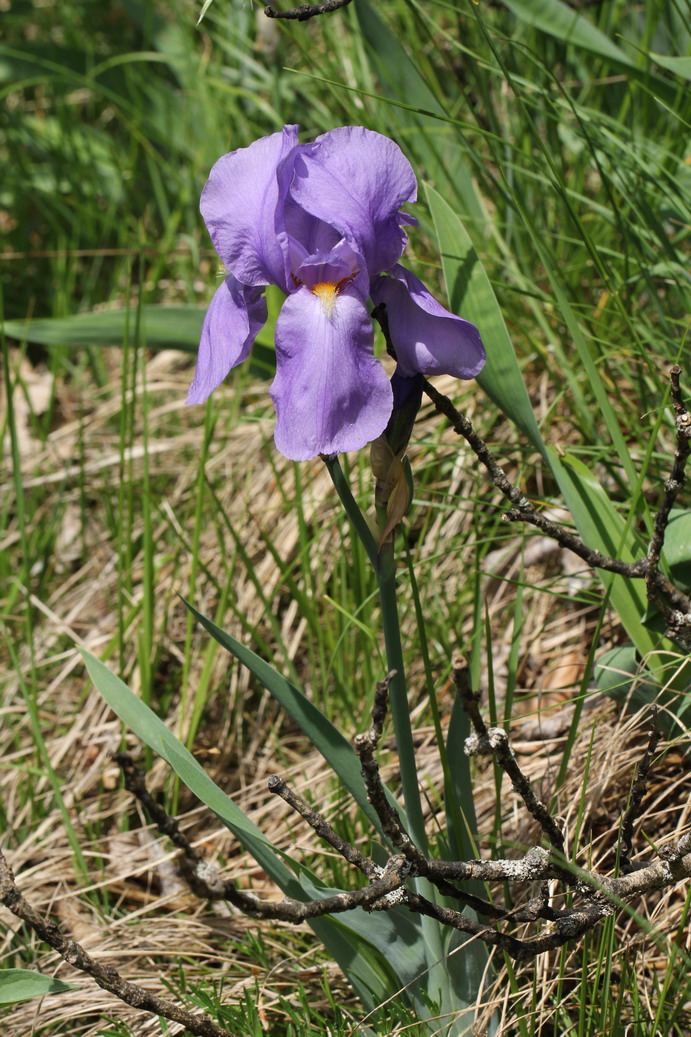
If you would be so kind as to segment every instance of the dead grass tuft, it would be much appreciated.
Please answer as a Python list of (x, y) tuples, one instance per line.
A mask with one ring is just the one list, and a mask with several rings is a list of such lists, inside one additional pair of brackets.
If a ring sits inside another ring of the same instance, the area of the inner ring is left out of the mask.
[[(121, 479), (138, 486), (146, 450), (140, 437), (124, 455), (120, 448), (117, 357), (111, 356), (112, 383), (105, 392), (61, 382), (50, 388), (59, 395), (61, 420), (42, 442), (30, 421), (45, 405), (45, 372), (26, 371), (29, 407), (21, 411), (21, 459), (30, 543), (52, 531), (42, 566), (22, 583), (21, 537), (15, 514), (2, 538), (1, 549), (16, 560), (16, 576), (4, 587), (5, 626), (20, 661), (19, 673), (7, 652), (0, 657), (3, 696), (0, 753), (8, 855), (25, 896), (37, 907), (56, 916), (91, 952), (143, 986), (166, 995), (162, 977), (175, 977), (182, 961), (187, 983), (222, 977), (224, 1001), (233, 1002), (259, 987), (262, 1009), (270, 1019), (279, 995), (291, 998), (296, 980), (313, 988), (315, 1003), (321, 1003), (320, 981), (326, 968), (331, 986), (342, 984), (335, 968), (305, 949), (305, 929), (261, 927), (267, 961), (259, 962), (246, 938), (259, 927), (221, 905), (200, 906), (182, 889), (168, 845), (156, 836), (120, 789), (111, 753), (123, 746), (121, 725), (86, 680), (74, 644), (101, 655), (120, 652), (120, 674), (137, 690), (145, 588), (141, 507), (133, 504), (124, 639), (120, 639), (123, 546), (113, 527), (113, 509)], [(264, 542), (269, 537), (298, 571), (301, 538), (290, 465), (273, 451), (264, 388), (244, 391), (242, 424), (226, 436), (221, 416), (206, 469), (237, 542), (211, 516), (203, 522), (198, 555), (204, 566), (203, 578), (192, 572), (190, 517), (194, 514), (204, 432), (199, 411), (183, 409), (190, 364), (175, 353), (161, 353), (147, 361), (149, 479), (156, 490), (153, 512), (155, 669), (156, 704), (165, 703), (167, 721), (183, 741), (190, 732), (191, 712), (183, 707), (203, 677), (211, 691), (194, 744), (208, 769), (274, 842), (292, 854), (312, 860), (316, 849), (311, 831), (266, 793), (266, 778), (277, 768), (301, 793), (311, 795), (335, 825), (350, 809), (330, 789), (323, 762), (221, 650), (209, 654), (207, 635), (188, 628), (187, 613), (176, 596), (193, 586), (198, 608), (213, 616), (230, 560), (241, 544), (251, 567), (235, 566), (228, 607), (271, 646), (276, 643), (262, 598), (269, 602), (287, 652), (308, 691), (316, 693), (303, 644), (306, 620), (291, 600)], [(492, 617), (494, 648), (491, 677), (499, 704), (506, 692), (513, 639), (521, 634), (512, 738), (524, 768), (546, 797), (551, 795), (598, 613), (594, 577), (539, 537), (527, 541), (513, 532), (485, 561), (487, 609)], [(581, 814), (583, 864), (610, 867), (616, 828), (645, 739), (645, 717), (621, 715), (594, 694), (584, 709), (558, 811), (572, 833)], [(450, 643), (468, 644), (473, 620), (463, 595), (465, 544), (480, 533), (477, 498), (484, 517), (495, 500), (463, 449), (446, 432), (436, 447), (440, 475), (426, 490), (429, 497), (459, 502), (433, 512), (419, 550), (420, 567), (433, 575), (432, 593), (443, 601)], [(6, 1015), (12, 1034), (63, 1033), (95, 1037), (108, 1019), (127, 1021), (134, 1035), (159, 1033), (159, 1021), (140, 1017), (16, 932), (15, 920), (3, 911), (0, 963), (34, 966), (76, 984), (68, 993), (17, 1006)], [(686, 763), (672, 750), (656, 763), (642, 829), (656, 845), (677, 837), (690, 825)], [(314, 585), (324, 589), (343, 536), (337, 504), (324, 466), (318, 461), (302, 466), (304, 518), (316, 543)], [(271, 882), (183, 792), (180, 804), (184, 826), (236, 882), (261, 894), (277, 895)], [(422, 666), (414, 663), (409, 674), (421, 772), (429, 789), (439, 789), (441, 773), (432, 730), (427, 724)], [(617, 925), (618, 954), (638, 955), (642, 992), (648, 997), (667, 964), (654, 943), (638, 943), (635, 921), (624, 916)], [(675, 934), (683, 893), (669, 889), (637, 908), (660, 933)], [(517, 846), (530, 846), (537, 836), (509, 788), (502, 787), (503, 835)], [(546, 1025), (556, 984), (555, 959), (545, 957), (535, 965), (539, 1016)], [(495, 781), (490, 767), (478, 777), (477, 802), (480, 832), (490, 832), (495, 814)], [(427, 412), (412, 450), (413, 468), (427, 466), (436, 432)], [(494, 990), (511, 1033), (512, 995), (502, 973)], [(170, 787), (166, 766), (154, 760), (148, 780), (154, 794)], [(9, 451), (4, 449), (2, 495), (14, 495)], [(26, 644), (24, 614), (29, 601), (34, 610), (32, 649)], [(38, 749), (26, 694), (34, 706), (45, 750)], [(580, 983), (577, 949), (572, 951), (565, 971)], [(442, 686), (437, 699), (447, 719), (452, 699)], [(70, 840), (70, 824), (87, 866), (84, 872)], [(471, 420), (478, 398), (468, 393), (465, 402)], [(395, 782), (395, 758), (389, 753), (386, 770)], [(219, 392), (220, 415), (233, 390)], [(502, 443), (510, 441), (508, 429), (493, 430)], [(524, 586), (521, 608), (515, 608), (518, 582)], [(611, 620), (604, 638), (617, 638), (617, 627)]]

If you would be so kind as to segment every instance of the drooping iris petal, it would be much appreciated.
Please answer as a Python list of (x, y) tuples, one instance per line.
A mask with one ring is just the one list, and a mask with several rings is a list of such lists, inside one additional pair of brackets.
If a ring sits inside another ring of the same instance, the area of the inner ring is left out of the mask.
[(200, 208), (215, 247), (224, 264), (238, 280), (248, 285), (277, 284), (286, 292), (285, 258), (282, 246), (277, 235), (276, 220), (279, 196), (278, 167), (297, 146), (297, 126), (285, 126), (283, 131), (257, 140), (248, 147), (226, 154), (215, 163), (201, 197)]
[(302, 147), (295, 158), (290, 195), (307, 212), (329, 224), (347, 239), (352, 248), (363, 255), (370, 276), (391, 268), (400, 257), (407, 239), (401, 228), (400, 206), (405, 202), (414, 202), (417, 196), (416, 178), (410, 164), (396, 144), (388, 138), (362, 127), (342, 127), (323, 134), (313, 144)]
[(223, 380), (231, 369), (246, 359), (256, 335), (267, 319), (267, 304), (262, 295), (262, 288), (243, 286), (230, 274), (218, 288), (207, 311), (203, 325), (194, 379), (190, 387), (186, 404), (202, 403)]
[(376, 305), (386, 304), (390, 335), (402, 373), (410, 376), (418, 372), (425, 374), (448, 374), (464, 379), (474, 378), (484, 366), (486, 355), (478, 329), (471, 323), (449, 312), (437, 302), (420, 280), (402, 266), (396, 265), (391, 272), (392, 276), (374, 278), (371, 287), (371, 296)]
[(373, 328), (363, 300), (348, 291), (328, 297), (328, 293), (315, 294), (303, 286), (288, 297), (282, 307), (276, 326), (277, 373), (270, 392), (277, 412), (275, 439), (277, 448), (287, 457), (297, 461), (310, 459), (321, 453), (331, 454), (360, 448), (380, 435), (387, 423), (392, 407), (392, 389), (383, 368), (372, 352)]

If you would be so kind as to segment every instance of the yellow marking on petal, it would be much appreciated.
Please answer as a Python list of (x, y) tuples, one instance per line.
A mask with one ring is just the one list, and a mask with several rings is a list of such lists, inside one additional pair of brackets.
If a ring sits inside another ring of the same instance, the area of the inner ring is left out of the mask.
[(311, 290), (321, 301), (324, 313), (327, 317), (331, 317), (334, 308), (336, 296), (340, 293), (342, 287), (350, 283), (355, 277), (359, 271), (357, 270), (351, 274), (343, 278), (336, 283), (330, 282), (318, 282)]
[(327, 317), (331, 317), (335, 304), (335, 300), (339, 290), (339, 284), (328, 282), (319, 282), (310, 290), (318, 297), (322, 304), (323, 310)]

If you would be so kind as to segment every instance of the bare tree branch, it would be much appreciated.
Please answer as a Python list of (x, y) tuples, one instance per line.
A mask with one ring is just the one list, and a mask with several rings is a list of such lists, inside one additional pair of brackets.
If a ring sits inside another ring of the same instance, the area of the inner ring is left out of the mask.
[(387, 706), (389, 688), (391, 681), (395, 675), (395, 671), (388, 675), (386, 679), (376, 685), (371, 727), (368, 732), (357, 735), (354, 740), (355, 751), (359, 757), (368, 798), (381, 823), (384, 833), (393, 845), (404, 854), (407, 859), (420, 866), (424, 861), (424, 856), (414, 844), (405, 830), (398, 812), (391, 802), (383, 785), (375, 755), (382, 733)]
[[(648, 595), (662, 610), (669, 627), (669, 635), (677, 637), (684, 644), (683, 637), (691, 639), (691, 598), (674, 585), (659, 569), (660, 554), (671, 509), (684, 485), (686, 464), (691, 450), (691, 417), (684, 407), (679, 387), (681, 369), (676, 365), (671, 370), (672, 398), (676, 416), (677, 444), (671, 477), (666, 483), (663, 500), (655, 520), (655, 526), (647, 556), (633, 562), (622, 562), (586, 546), (577, 535), (544, 517), (518, 488), (513, 485), (469, 420), (458, 412), (451, 402), (425, 379), (423, 388), (438, 412), (448, 419), (456, 433), (464, 438), (488, 472), (493, 483), (513, 506), (504, 516), (505, 520), (526, 522), (580, 557), (588, 566), (631, 578), (640, 578), (646, 581)], [(386, 334), (386, 323), (375, 309), (374, 313)]]
[(268, 18), (279, 19), (305, 21), (313, 17), (332, 12), (348, 5), (352, 0), (322, 0), (322, 2), (315, 4), (305, 3), (297, 7), (284, 11), (276, 11), (273, 7), (269, 6), (265, 7), (264, 13)]
[(647, 791), (647, 780), (652, 761), (662, 734), (657, 722), (657, 707), (652, 706), (652, 720), (653, 726), (643, 758), (637, 765), (631, 790), (628, 806), (621, 823), (620, 844), (620, 860), (622, 869), (625, 873), (629, 873), (635, 869), (630, 858), (633, 842), (633, 829), (636, 819), (640, 816), (643, 799)]
[[(251, 916), (294, 922), (359, 908), (380, 912), (401, 905), (414, 913), (427, 915), (472, 937), (503, 950), (516, 960), (528, 960), (576, 939), (619, 910), (628, 901), (651, 890), (670, 886), (691, 877), (691, 832), (671, 847), (661, 848), (657, 859), (633, 866), (629, 859), (633, 825), (640, 812), (651, 758), (657, 748), (660, 732), (654, 730), (637, 770), (629, 806), (622, 825), (622, 860), (628, 861), (626, 874), (612, 876), (586, 871), (563, 859), (563, 833), (518, 767), (504, 730), (487, 727), (479, 711), (478, 696), (471, 691), (462, 660), (455, 662), (454, 680), (463, 704), (469, 712), (475, 733), (466, 744), (466, 753), (486, 750), (495, 753), (529, 812), (537, 819), (552, 848), (535, 846), (519, 859), (448, 861), (428, 859), (411, 843), (382, 783), (374, 755), (380, 741), (386, 716), (390, 675), (377, 685), (369, 732), (355, 737), (368, 795), (392, 844), (403, 852), (391, 857), (384, 870), (336, 834), (320, 813), (295, 794), (280, 777), (273, 776), (268, 783), (311, 827), (347, 860), (371, 878), (367, 887), (305, 902), (286, 898), (278, 903), (261, 902), (252, 894), (238, 892), (231, 882), (223, 882), (177, 830), (177, 824), (154, 803), (160, 831), (168, 834), (183, 851), (183, 874), (196, 877), (189, 884), (198, 894), (215, 900), (222, 896)], [(478, 880), (484, 882), (539, 885), (539, 895), (509, 911), (466, 893), (455, 884)], [(446, 896), (454, 898), (494, 920), (494, 925), (483, 924), (455, 909), (433, 903), (405, 885), (408, 879), (426, 877)], [(495, 925), (539, 921), (549, 924), (551, 930), (533, 938), (520, 939)], [(556, 879), (572, 894), (577, 906), (559, 910), (550, 905), (547, 882)], [(152, 805), (141, 778), (128, 780), (129, 786), (148, 810)]]
[(191, 1033), (200, 1037), (235, 1037), (231, 1032), (217, 1025), (206, 1016), (193, 1014), (123, 979), (114, 967), (101, 965), (85, 951), (81, 945), (65, 934), (59, 925), (48, 919), (44, 919), (23, 897), (16, 884), (13, 873), (4, 856), (0, 850), (0, 902), (37, 934), (40, 939), (54, 949), (68, 963), (76, 969), (91, 976), (101, 988), (109, 991), (126, 1004), (181, 1024)]
[(203, 900), (226, 900), (242, 912), (256, 918), (284, 921), (297, 924), (310, 918), (347, 911), (359, 906), (367, 908), (383, 897), (399, 888), (409, 869), (402, 857), (391, 858), (386, 869), (380, 868), (337, 835), (324, 819), (293, 793), (286, 793), (287, 785), (274, 775), (269, 780), (269, 787), (297, 808), (297, 804), (316, 817), (320, 830), (319, 834), (333, 845), (331, 838), (338, 844), (346, 859), (360, 867), (372, 880), (369, 885), (353, 892), (346, 892), (312, 901), (303, 901), (287, 898), (278, 902), (262, 901), (254, 894), (238, 890), (232, 881), (222, 879), (215, 867), (204, 859), (179, 830), (177, 822), (151, 797), (146, 788), (143, 774), (136, 769), (128, 753), (113, 755), (125, 774), (126, 786), (142, 804), (161, 833), (169, 837), (182, 852), (179, 863), (181, 872), (193, 892)]
[[(663, 500), (656, 516), (654, 530), (646, 557), (633, 562), (622, 562), (587, 546), (577, 535), (544, 517), (518, 488), (514, 486), (470, 421), (457, 410), (448, 398), (441, 393), (427, 380), (423, 378), (423, 390), (433, 403), (437, 412), (447, 418), (456, 433), (464, 439), (487, 470), (493, 483), (513, 506), (503, 516), (506, 521), (522, 521), (531, 525), (582, 559), (588, 566), (631, 578), (645, 579), (648, 597), (659, 606), (668, 625), (668, 635), (675, 638), (686, 648), (691, 651), (691, 598), (674, 585), (660, 570), (660, 556), (671, 509), (685, 483), (685, 468), (691, 449), (691, 416), (684, 406), (680, 386), (681, 367), (674, 365), (670, 370), (670, 393), (675, 413), (677, 444), (671, 477), (665, 483)], [(390, 355), (396, 360), (396, 348), (391, 338), (385, 304), (381, 304), (372, 311), (372, 316), (380, 325)]]
[(370, 878), (380, 877), (382, 871), (371, 859), (349, 844), (339, 836), (318, 811), (314, 810), (308, 803), (289, 788), (285, 781), (276, 775), (271, 775), (268, 780), (268, 790), (279, 796), (295, 810), (313, 829), (319, 837), (323, 839), (348, 861)]

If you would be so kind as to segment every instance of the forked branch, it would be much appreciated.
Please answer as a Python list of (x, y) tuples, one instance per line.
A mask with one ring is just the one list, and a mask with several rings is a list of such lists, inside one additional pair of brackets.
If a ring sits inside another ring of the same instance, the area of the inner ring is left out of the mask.
[[(447, 419), (456, 433), (465, 440), (487, 471), (494, 485), (512, 506), (503, 516), (506, 522), (520, 521), (532, 525), (543, 534), (578, 556), (590, 567), (627, 577), (645, 580), (647, 596), (660, 609), (667, 625), (667, 634), (686, 650), (691, 651), (691, 597), (675, 586), (661, 570), (661, 554), (671, 511), (685, 484), (685, 470), (691, 450), (691, 416), (684, 403), (680, 385), (682, 367), (675, 365), (669, 370), (670, 394), (675, 416), (676, 444), (671, 474), (664, 484), (662, 499), (654, 520), (654, 528), (645, 556), (633, 562), (624, 562), (587, 546), (578, 535), (545, 517), (517, 486), (513, 484), (469, 419), (460, 413), (446, 396), (438, 391), (427, 379), (423, 379), (423, 390), (439, 413)], [(389, 354), (396, 359), (395, 345), (391, 337), (385, 305), (378, 305), (371, 314), (381, 326)]]
[[(182, 849), (181, 869), (194, 892), (209, 899), (225, 898), (240, 910), (257, 917), (295, 922), (361, 907), (368, 911), (389, 910), (400, 905), (504, 950), (516, 960), (531, 959), (583, 935), (620, 908), (622, 904), (650, 890), (668, 886), (691, 877), (691, 837), (686, 837), (648, 862), (634, 867), (630, 862), (634, 823), (640, 814), (647, 779), (661, 733), (655, 728), (639, 765), (621, 830), (621, 860), (625, 874), (608, 875), (582, 869), (564, 856), (564, 833), (521, 770), (503, 729), (487, 727), (479, 710), (479, 696), (471, 690), (466, 669), (460, 659), (455, 665), (454, 680), (461, 702), (469, 715), (475, 731), (466, 742), (466, 754), (492, 753), (531, 815), (538, 821), (547, 845), (534, 846), (520, 859), (448, 861), (427, 858), (412, 842), (380, 774), (376, 755), (386, 716), (391, 675), (377, 685), (370, 729), (355, 739), (367, 795), (393, 853), (384, 869), (337, 834), (321, 813), (299, 796), (278, 775), (269, 778), (269, 788), (302, 817), (318, 836), (369, 879), (367, 885), (354, 891), (304, 902), (286, 898), (279, 902), (264, 902), (221, 879), (207, 863), (201, 876), (200, 855), (177, 830), (177, 824), (156, 804), (154, 813), (141, 776), (133, 780), (134, 767), (128, 757), (118, 757), (130, 787), (162, 830)], [(479, 880), (485, 883), (538, 884), (538, 893), (521, 907), (509, 909), (463, 891), (462, 883)], [(460, 911), (431, 902), (409, 886), (409, 879), (428, 878), (444, 896), (470, 906), (489, 922), (478, 922)], [(572, 896), (576, 906), (560, 910), (551, 905), (546, 882), (556, 879)], [(549, 923), (550, 930), (530, 938), (518, 939), (505, 927), (520, 922)]]

